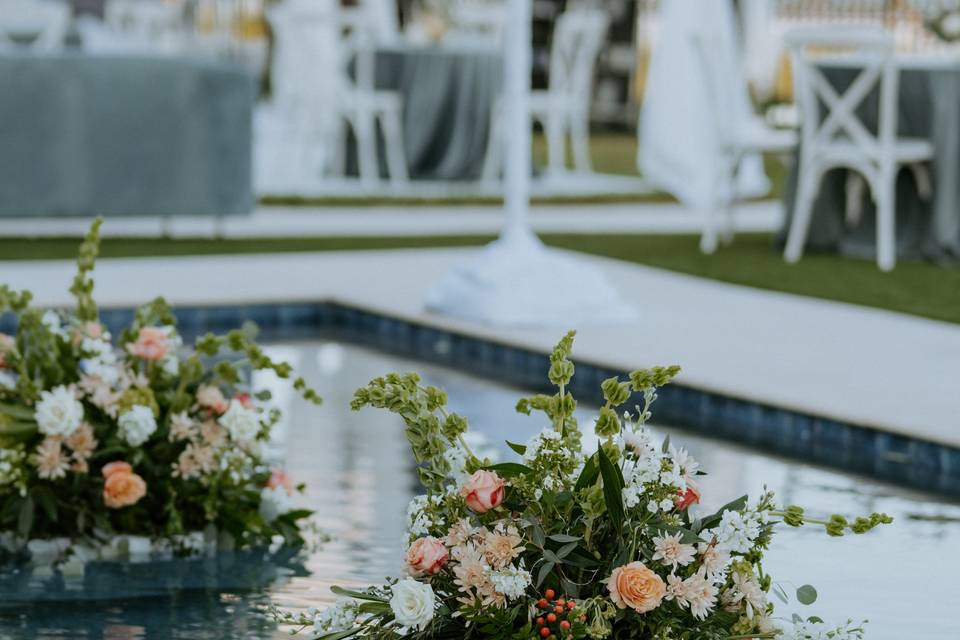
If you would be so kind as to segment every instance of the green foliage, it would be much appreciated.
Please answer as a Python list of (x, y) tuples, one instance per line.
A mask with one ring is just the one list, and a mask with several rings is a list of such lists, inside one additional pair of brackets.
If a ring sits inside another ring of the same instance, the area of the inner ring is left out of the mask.
[(79, 248), (77, 262), (78, 268), (72, 284), (69, 290), (76, 300), (76, 308), (75, 313), (78, 320), (83, 321), (96, 321), (98, 317), (97, 306), (93, 298), (94, 281), (91, 276), (99, 251), (100, 238), (99, 231), (103, 221), (101, 217), (96, 217)]

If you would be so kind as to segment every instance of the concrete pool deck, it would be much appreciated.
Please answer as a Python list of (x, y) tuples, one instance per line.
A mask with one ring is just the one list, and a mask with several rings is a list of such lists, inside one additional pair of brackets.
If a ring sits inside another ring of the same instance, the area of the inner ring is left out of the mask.
[[(960, 378), (960, 326), (890, 312), (719, 283), (647, 267), (584, 255), (577, 258), (598, 265), (641, 312), (637, 322), (627, 325), (579, 325), (574, 358), (618, 370), (675, 362), (684, 366), (680, 381), (698, 389), (950, 446), (960, 446), (957, 401)], [(203, 306), (233, 304), (328, 301), (544, 353), (554, 344), (564, 329), (492, 328), (424, 312), (424, 292), (450, 268), (467, 260), (476, 249), (414, 250), (100, 260), (95, 273), (98, 300), (103, 307), (130, 307), (161, 294), (174, 304)], [(59, 306), (71, 303), (67, 289), (75, 267), (72, 261), (0, 263), (0, 282), (33, 291), (40, 305)]]

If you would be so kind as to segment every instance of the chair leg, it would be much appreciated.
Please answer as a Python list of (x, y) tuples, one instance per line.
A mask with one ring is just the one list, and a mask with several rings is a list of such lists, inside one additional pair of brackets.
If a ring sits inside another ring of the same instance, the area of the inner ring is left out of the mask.
[(360, 113), (352, 120), (357, 144), (359, 171), (361, 180), (366, 183), (371, 183), (379, 180), (379, 169), (376, 144), (376, 128), (373, 114)]
[(409, 177), (403, 143), (402, 124), (399, 110), (390, 110), (381, 114), (381, 127), (385, 137), (387, 160), (390, 180), (394, 183), (406, 183)]
[(737, 199), (736, 191), (739, 177), (739, 169), (743, 158), (738, 152), (729, 157), (727, 169), (721, 172), (725, 184), (718, 187), (719, 189), (728, 188), (727, 196), (721, 199), (720, 204), (721, 223), (722, 225), (720, 237), (722, 243), (726, 246), (732, 244), (735, 233), (735, 225), (734, 216)]
[(481, 173), (481, 180), (486, 183), (492, 183), (497, 179), (501, 171), (503, 161), (502, 126), (502, 111), (498, 105), (491, 110), (491, 115), (484, 161)]
[(589, 139), (589, 116), (586, 114), (578, 114), (570, 118), (571, 141), (573, 150), (574, 166), (577, 171), (587, 173), (592, 172), (592, 165), (590, 156)]
[(932, 197), (932, 186), (928, 164), (917, 162), (908, 164), (908, 166), (914, 178), (917, 188), (917, 192), (920, 199), (925, 202), (930, 201)]
[(566, 142), (564, 132), (564, 125), (563, 120), (560, 114), (552, 113), (548, 113), (545, 119), (545, 128), (548, 156), (548, 171), (552, 174), (561, 173), (565, 170)]
[(347, 118), (340, 116), (338, 120), (334, 142), (333, 154), (328, 164), (332, 167), (332, 172), (341, 177), (346, 174), (347, 143), (348, 139), (347, 133), (349, 125)]
[(856, 171), (850, 170), (847, 175), (845, 183), (845, 220), (847, 227), (851, 228), (857, 226), (862, 218), (864, 190), (866, 186), (866, 182), (863, 176)]
[(891, 271), (895, 266), (896, 261), (895, 218), (895, 190), (896, 172), (882, 172), (875, 197), (877, 213), (877, 263), (880, 270), (886, 272)]
[(820, 167), (801, 167), (798, 191), (784, 253), (784, 257), (787, 262), (796, 263), (802, 255), (805, 245), (811, 219), (814, 200), (816, 196), (820, 179)]

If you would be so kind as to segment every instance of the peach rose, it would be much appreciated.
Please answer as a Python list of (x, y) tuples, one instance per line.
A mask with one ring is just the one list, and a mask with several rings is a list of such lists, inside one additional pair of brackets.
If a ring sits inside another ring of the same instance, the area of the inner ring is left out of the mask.
[(104, 478), (109, 478), (112, 474), (120, 472), (125, 473), (132, 473), (132, 466), (126, 462), (120, 461), (115, 461), (104, 465), (101, 471)]
[(500, 505), (504, 498), (506, 482), (494, 472), (483, 470), (478, 470), (465, 482), (460, 491), (470, 509), (477, 513), (482, 514)]
[(693, 505), (699, 503), (700, 499), (700, 494), (697, 488), (693, 486), (689, 486), (685, 492), (678, 492), (678, 498), (676, 504), (676, 508), (681, 511), (688, 508)]
[(135, 504), (146, 494), (146, 483), (140, 476), (132, 472), (130, 465), (124, 462), (113, 462), (103, 467), (103, 473), (106, 479), (104, 485), (103, 493), (105, 505), (109, 508), (117, 509)]
[(144, 327), (140, 329), (137, 340), (133, 343), (127, 345), (127, 349), (130, 354), (145, 360), (150, 360), (154, 361), (163, 359), (167, 354), (169, 350), (169, 339), (167, 334), (162, 328), (156, 327)]
[(665, 585), (661, 577), (649, 569), (641, 562), (636, 561), (614, 569), (607, 582), (608, 588), (611, 594), (611, 599), (617, 607), (623, 609), (629, 607), (640, 613), (646, 613), (659, 606), (665, 594)]
[(419, 538), (412, 543), (406, 554), (406, 564), (410, 573), (415, 576), (426, 574), (437, 574), (447, 562), (449, 557), (447, 549), (443, 543), (435, 537), (428, 536)]
[(278, 487), (283, 487), (287, 493), (292, 495), (295, 488), (293, 483), (289, 476), (283, 471), (279, 469), (272, 469), (270, 477), (267, 482), (267, 488), (274, 489)]
[(198, 404), (202, 407), (208, 408), (219, 414), (223, 414), (229, 406), (223, 394), (219, 388), (215, 386), (201, 386), (197, 391), (196, 397)]

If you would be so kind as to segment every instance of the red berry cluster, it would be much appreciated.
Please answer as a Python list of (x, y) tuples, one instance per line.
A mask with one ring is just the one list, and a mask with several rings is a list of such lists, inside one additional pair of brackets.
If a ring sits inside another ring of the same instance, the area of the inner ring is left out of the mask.
[(576, 610), (576, 604), (574, 600), (561, 598), (556, 599), (556, 592), (552, 589), (547, 589), (542, 598), (537, 601), (536, 606), (541, 612), (535, 621), (538, 638), (553, 640), (568, 640), (572, 637), (571, 628), (574, 621), (581, 617)]

